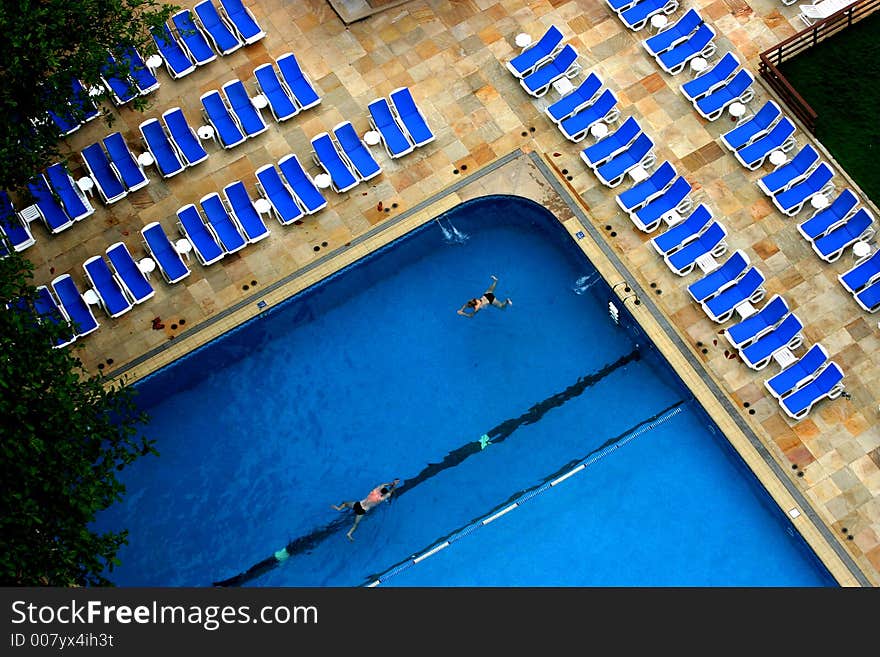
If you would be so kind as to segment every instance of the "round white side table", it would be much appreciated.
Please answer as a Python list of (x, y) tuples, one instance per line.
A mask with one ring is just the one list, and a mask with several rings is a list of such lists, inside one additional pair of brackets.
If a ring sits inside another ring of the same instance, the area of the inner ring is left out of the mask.
[(532, 40), (531, 36), (527, 33), (518, 33), (515, 38), (515, 43), (519, 48), (523, 49), (531, 45)]
[(185, 257), (189, 260), (191, 256), (189, 255), (193, 248), (191, 242), (185, 238), (181, 238), (175, 242), (175, 250), (181, 255)]
[(728, 110), (733, 120), (737, 120), (745, 114), (746, 108), (744, 104), (737, 101), (730, 104)]
[(270, 202), (266, 199), (261, 197), (254, 201), (254, 206), (256, 210), (260, 215), (264, 214), (268, 214), (271, 210), (271, 206)]
[(870, 244), (866, 241), (859, 241), (852, 245), (854, 246), (852, 248), (853, 257), (858, 260), (863, 259), (870, 255), (872, 249)]
[(102, 95), (104, 93), (104, 89), (100, 86), (95, 85), (89, 88), (88, 93), (90, 97), (94, 97)]
[(151, 273), (155, 270), (156, 264), (154, 260), (149, 257), (145, 257), (138, 262), (138, 267), (141, 272), (149, 279)]
[(268, 106), (268, 98), (263, 94), (258, 94), (251, 99), (253, 106), (259, 110), (260, 110)]
[(82, 295), (84, 301), (89, 305), (95, 305), (99, 304), (100, 300), (96, 292), (93, 288), (88, 288)]
[(783, 151), (779, 150), (773, 150), (769, 156), (769, 160), (772, 165), (776, 167), (780, 166), (788, 160), (787, 156)]
[(708, 64), (705, 58), (699, 56), (690, 60), (690, 64), (689, 64), (691, 72), (696, 76), (706, 70)]
[(76, 183), (80, 190), (90, 196), (92, 195), (92, 191), (95, 184), (93, 179), (89, 176), (85, 176), (78, 179)]
[(140, 165), (144, 167), (151, 166), (155, 162), (154, 158), (150, 152), (144, 152), (137, 156), (137, 160)]
[(652, 16), (650, 20), (650, 24), (655, 31), (658, 31), (665, 27), (668, 23), (668, 18), (664, 13), (660, 13)]
[(590, 126), (589, 130), (592, 137), (599, 140), (607, 136), (609, 130), (607, 124), (601, 121), (598, 121)]
[(215, 133), (213, 127), (208, 125), (202, 125), (197, 129), (197, 133), (200, 139), (205, 140), (212, 139)]
[(314, 181), (317, 187), (323, 189), (329, 187), (332, 181), (330, 175), (324, 173), (320, 173), (314, 177)]
[(379, 132), (374, 130), (370, 130), (364, 134), (364, 140), (367, 145), (373, 146), (379, 144), (381, 137)]
[(815, 193), (810, 199), (810, 204), (814, 209), (819, 210), (823, 209), (829, 205), (829, 200), (824, 194), (820, 193)]
[(145, 60), (145, 64), (150, 71), (154, 73), (164, 62), (163, 58), (158, 54), (152, 54)]

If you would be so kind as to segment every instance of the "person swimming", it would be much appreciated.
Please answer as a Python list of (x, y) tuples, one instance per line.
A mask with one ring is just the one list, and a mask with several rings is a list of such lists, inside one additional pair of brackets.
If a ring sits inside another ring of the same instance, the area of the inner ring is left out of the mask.
[(354, 541), (352, 535), (357, 527), (363, 516), (371, 509), (380, 503), (390, 501), (391, 496), (400, 480), (396, 478), (391, 482), (381, 484), (375, 487), (364, 499), (356, 501), (344, 501), (337, 505), (331, 505), (336, 511), (341, 511), (347, 508), (352, 508), (355, 515), (355, 520), (353, 525), (347, 534), (348, 541)]
[(498, 280), (496, 276), (492, 275), (491, 277), (493, 281), (489, 287), (481, 297), (470, 299), (456, 312), (460, 315), (471, 318), (481, 309), (488, 306), (493, 306), (504, 309), (513, 303), (509, 297), (503, 302), (498, 299), (494, 293)]

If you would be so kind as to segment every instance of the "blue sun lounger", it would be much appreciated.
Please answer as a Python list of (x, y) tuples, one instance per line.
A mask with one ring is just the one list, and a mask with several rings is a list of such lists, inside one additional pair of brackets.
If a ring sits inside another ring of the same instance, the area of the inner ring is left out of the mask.
[(793, 313), (789, 313), (780, 323), (771, 330), (763, 334), (757, 339), (739, 350), (740, 356), (747, 366), (755, 370), (760, 370), (766, 367), (771, 361), (774, 354), (785, 348), (795, 351), (803, 342), (803, 322)]
[(815, 194), (831, 194), (835, 186), (831, 181), (835, 174), (827, 163), (821, 162), (806, 178), (788, 188), (773, 195), (772, 200), (775, 206), (784, 214), (788, 216), (795, 216)]
[(880, 280), (880, 250), (877, 250), (867, 258), (859, 262), (851, 268), (837, 277), (845, 289), (854, 294), (860, 291), (866, 287)]
[(178, 174), (185, 170), (186, 164), (182, 156), (178, 151), (159, 119), (152, 118), (141, 123), (139, 128), (147, 149), (154, 158), (157, 169), (164, 179)]
[(749, 257), (741, 250), (737, 250), (715, 269), (707, 273), (700, 279), (688, 285), (687, 289), (690, 295), (697, 303), (701, 303), (719, 294), (739, 281), (746, 272), (750, 264)]
[(197, 20), (212, 43), (215, 50), (222, 55), (228, 55), (240, 48), (243, 44), (232, 25), (222, 16), (211, 0), (204, 0), (193, 7)]
[(750, 118), (743, 117), (733, 129), (721, 135), (721, 141), (730, 151), (736, 151), (751, 143), (757, 139), (767, 134), (772, 127), (776, 125), (783, 115), (780, 107), (775, 101), (769, 100)]
[(793, 137), (796, 130), (794, 123), (787, 117), (782, 117), (768, 133), (734, 152), (736, 159), (749, 170), (754, 170), (761, 167), (768, 155), (775, 150), (780, 150), (784, 152), (790, 151), (796, 144)]
[(292, 95), (283, 84), (273, 63), (269, 62), (256, 67), (253, 72), (259, 92), (266, 96), (269, 108), (276, 121), (281, 122), (296, 116), (301, 110), (295, 102)]
[(575, 77), (581, 68), (577, 61), (578, 55), (576, 51), (570, 44), (566, 44), (553, 58), (539, 68), (520, 79), (521, 86), (533, 97), (543, 97), (549, 90), (553, 82), (563, 77)]
[(663, 216), (673, 210), (686, 211), (690, 204), (689, 196), (692, 190), (690, 183), (682, 176), (678, 176), (663, 192), (638, 209), (629, 213), (630, 218), (637, 227), (644, 232), (650, 233), (657, 229), (663, 220)]
[(94, 143), (85, 147), (81, 152), (82, 160), (89, 175), (94, 182), (97, 190), (104, 204), (110, 204), (119, 200), (126, 196), (128, 192), (104, 149), (100, 143)]
[(435, 135), (431, 129), (424, 114), (417, 105), (409, 87), (398, 87), (389, 94), (389, 102), (395, 115), (415, 146), (420, 147), (434, 141)]
[(295, 56), (291, 51), (282, 55), (276, 59), (276, 64), (284, 81), (300, 108), (304, 110), (317, 105), (322, 101), (314, 85), (300, 66)]
[(239, 124), (249, 138), (256, 137), (267, 130), (268, 126), (259, 111), (254, 105), (241, 80), (235, 79), (223, 84), (222, 89), (228, 101), (229, 106), (237, 119)]
[(168, 132), (177, 149), (182, 156), (187, 166), (194, 166), (208, 159), (208, 153), (202, 145), (200, 140), (188, 122), (180, 107), (175, 107), (163, 112), (162, 116)]
[(262, 195), (269, 201), (274, 215), (281, 225), (287, 225), (300, 222), (305, 213), (292, 189), (283, 180), (274, 164), (267, 164), (257, 169), (255, 173), (257, 180), (257, 186)]
[(651, 243), (654, 248), (661, 256), (673, 253), (697, 237), (708, 228), (713, 218), (709, 209), (701, 203), (683, 220), (669, 227), (662, 233), (651, 239)]
[(181, 235), (187, 238), (192, 245), (196, 257), (203, 266), (208, 266), (217, 262), (225, 256), (225, 252), (212, 228), (205, 222), (200, 212), (194, 204), (187, 204), (177, 210), (178, 226)]
[(270, 232), (256, 208), (243, 182), (239, 180), (225, 186), (222, 191), (227, 207), (249, 242), (254, 243), (269, 236)]
[(875, 281), (856, 293), (854, 297), (858, 304), (866, 311), (870, 313), (877, 312), (880, 308), (880, 281)]
[(835, 262), (847, 248), (856, 242), (869, 239), (874, 234), (873, 217), (865, 207), (861, 207), (841, 224), (820, 237), (811, 242), (814, 251), (826, 262)]
[(97, 118), (101, 113), (98, 108), (92, 100), (88, 92), (80, 80), (76, 78), (71, 78), (71, 92), (70, 103), (76, 113), (81, 115), (81, 120), (85, 123)]
[(235, 29), (238, 35), (245, 45), (250, 45), (263, 38), (266, 34), (259, 25), (250, 9), (243, 4), (242, 0), (220, 0), (221, 9)]
[(743, 348), (777, 326), (790, 311), (785, 299), (776, 293), (771, 299), (767, 301), (761, 309), (737, 322), (724, 330), (724, 334), (730, 344), (736, 348)]
[(620, 208), (629, 213), (636, 211), (661, 194), (671, 185), (676, 176), (676, 172), (672, 164), (665, 160), (650, 175), (647, 179), (635, 184), (629, 189), (624, 191), (617, 195), (616, 200)]
[(217, 53), (213, 50), (203, 29), (196, 24), (190, 9), (183, 9), (172, 16), (171, 20), (176, 30), (176, 36), (191, 60), (198, 66), (204, 65), (217, 59)]
[(160, 86), (160, 82), (153, 73), (147, 66), (145, 60), (138, 50), (130, 46), (122, 47), (120, 52), (121, 60), (127, 63), (130, 77), (134, 82), (137, 89), (140, 95), (145, 95), (157, 90)]
[(0, 233), (5, 239), (7, 245), (17, 252), (22, 251), (35, 243), (35, 239), (27, 222), (23, 220), (15, 208), (6, 190), (0, 190)]
[(178, 79), (196, 70), (196, 65), (172, 33), (166, 23), (161, 26), (150, 29), (152, 38), (166, 66), (166, 70), (172, 79)]
[(684, 83), (680, 87), (682, 93), (689, 101), (693, 103), (722, 86), (733, 77), (741, 65), (736, 56), (731, 52), (727, 52), (710, 68), (695, 78)]
[(554, 123), (558, 123), (591, 104), (595, 101), (603, 85), (602, 81), (594, 72), (590, 72), (576, 88), (561, 98), (545, 108), (545, 112)]
[(378, 132), (386, 152), (392, 159), (401, 157), (413, 151), (414, 145), (394, 115), (388, 100), (384, 96), (371, 101), (368, 105), (371, 127)]
[(279, 159), (278, 166), (284, 179), (307, 214), (312, 214), (326, 207), (327, 201), (322, 194), (295, 154), (289, 154)]
[(380, 174), (382, 170), (380, 166), (355, 130), (351, 121), (345, 121), (336, 125), (333, 129), (333, 134), (339, 147), (353, 167), (359, 178), (364, 181), (369, 180)]
[(806, 353), (793, 363), (772, 377), (765, 380), (764, 385), (771, 394), (778, 399), (789, 394), (812, 380), (823, 366), (828, 362), (829, 356), (824, 347), (817, 343), (812, 346)]
[(50, 323), (64, 327), (62, 334), (55, 337), (54, 348), (64, 347), (74, 342), (77, 336), (65, 311), (47, 285), (38, 285), (33, 300), (37, 321), (41, 323)]
[(218, 193), (213, 192), (201, 198), (200, 204), (205, 217), (226, 253), (234, 253), (246, 247), (248, 242), (228, 211)]
[(605, 89), (594, 102), (562, 120), (558, 124), (559, 129), (566, 138), (574, 142), (582, 141), (586, 136), (591, 126), (601, 120), (611, 121), (620, 115), (617, 106), (617, 98), (611, 89)]
[(625, 10), (642, 1), (643, 0), (605, 0), (605, 2), (614, 12), (618, 14)]
[(124, 105), (131, 101), (139, 95), (139, 91), (134, 81), (127, 73), (127, 66), (125, 62), (121, 62), (108, 52), (106, 62), (101, 66), (100, 76), (102, 81), (109, 92), (112, 99), (115, 105), (120, 106)]
[(52, 280), (51, 285), (54, 292), (72, 325), (77, 338), (81, 338), (98, 329), (99, 324), (90, 307), (85, 301), (75, 282), (70, 274), (63, 274)]
[(807, 241), (812, 241), (824, 235), (830, 230), (836, 227), (855, 212), (859, 204), (859, 200), (851, 189), (846, 188), (826, 207), (818, 210), (808, 219), (797, 226), (799, 232)]
[(707, 228), (694, 239), (686, 243), (683, 247), (663, 256), (667, 265), (673, 273), (682, 276), (689, 274), (695, 268), (697, 259), (704, 255), (711, 255), (718, 258), (726, 252), (727, 246), (725, 239), (727, 234), (725, 228), (718, 221), (713, 221)]
[(227, 149), (232, 148), (244, 142), (247, 138), (242, 128), (222, 97), (219, 91), (212, 90), (203, 94), (201, 98), (206, 120), (214, 128), (215, 134), (220, 144)]
[(789, 188), (805, 179), (819, 164), (820, 156), (814, 147), (810, 144), (805, 144), (789, 162), (783, 164), (759, 179), (756, 184), (767, 196), (772, 196)]
[(765, 279), (761, 271), (751, 266), (734, 284), (726, 288), (720, 293), (701, 302), (701, 306), (708, 317), (716, 323), (722, 323), (728, 320), (734, 314), (736, 307), (745, 302), (756, 303), (765, 297), (766, 292), (763, 286)]
[(649, 54), (655, 57), (671, 49), (688, 38), (704, 21), (695, 9), (690, 8), (674, 23), (658, 33), (644, 40), (642, 44)]
[(343, 193), (353, 188), (359, 183), (359, 179), (338, 149), (327, 132), (323, 132), (311, 138), (312, 152), (315, 163), (323, 169), (331, 178), (331, 185), (337, 193)]
[(678, 7), (678, 0), (639, 0), (637, 3), (624, 10), (619, 13), (619, 17), (625, 26), (634, 31), (639, 31), (645, 27), (652, 16), (662, 13), (669, 15), (673, 13)]
[(190, 270), (164, 230), (158, 222), (151, 222), (144, 226), (141, 230), (145, 250), (155, 262), (164, 279), (170, 284), (178, 283), (190, 274)]
[(563, 34), (555, 25), (551, 25), (540, 38), (506, 63), (508, 70), (516, 77), (521, 79), (532, 73), (540, 66), (554, 57), (563, 48)]
[(634, 168), (640, 166), (649, 167), (655, 161), (653, 140), (645, 133), (641, 132), (625, 149), (594, 169), (595, 174), (601, 183), (611, 188), (616, 187), (622, 183), (627, 173)]
[(716, 47), (713, 41), (716, 35), (714, 29), (706, 23), (701, 23), (697, 29), (685, 40), (677, 44), (672, 48), (659, 54), (655, 58), (660, 67), (669, 74), (675, 75), (682, 71), (687, 63), (692, 59), (698, 56), (708, 57), (715, 51)]
[(104, 138), (102, 142), (112, 163), (129, 192), (135, 191), (148, 184), (149, 179), (128, 146), (120, 132), (115, 132)]
[(831, 361), (812, 379), (806, 384), (785, 396), (781, 397), (779, 401), (781, 407), (792, 419), (800, 420), (807, 416), (815, 403), (825, 398), (834, 399), (840, 396), (845, 389), (843, 383), (844, 374), (839, 365)]
[(595, 169), (628, 148), (643, 131), (634, 116), (629, 116), (615, 131), (590, 146), (583, 149), (580, 154), (581, 158), (590, 169)]
[(138, 264), (131, 255), (124, 242), (117, 242), (106, 248), (106, 254), (118, 279), (122, 284), (130, 300), (135, 304), (141, 303), (153, 297), (155, 292), (144, 273), (139, 269)]
[(46, 168), (46, 178), (50, 187), (60, 200), (66, 214), (75, 221), (79, 221), (93, 214), (95, 210), (84, 193), (76, 184), (68, 171), (62, 163), (56, 163)]
[(133, 306), (132, 302), (127, 295), (122, 284), (114, 274), (101, 254), (89, 258), (82, 264), (86, 277), (98, 298), (100, 305), (110, 318), (116, 318), (129, 311)]
[(747, 69), (740, 69), (731, 79), (704, 96), (696, 100), (692, 103), (699, 114), (704, 118), (710, 121), (714, 121), (720, 117), (728, 106), (735, 102), (747, 103), (755, 96), (752, 87), (754, 80), (753, 76)]
[(50, 233), (56, 234), (72, 226), (75, 222), (65, 211), (61, 204), (55, 198), (43, 173), (37, 175), (28, 182), (27, 187), (35, 202), (37, 208), (43, 221)]

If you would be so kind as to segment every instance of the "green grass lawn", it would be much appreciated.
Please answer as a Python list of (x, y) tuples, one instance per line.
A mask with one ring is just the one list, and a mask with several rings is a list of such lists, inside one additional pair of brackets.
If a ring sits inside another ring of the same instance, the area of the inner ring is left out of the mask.
[[(818, 114), (816, 136), (848, 174), (874, 203), (880, 205), (880, 96), (880, 11), (790, 60), (783, 63), (780, 69), (792, 85)], [(838, 190), (842, 186), (838, 180)]]

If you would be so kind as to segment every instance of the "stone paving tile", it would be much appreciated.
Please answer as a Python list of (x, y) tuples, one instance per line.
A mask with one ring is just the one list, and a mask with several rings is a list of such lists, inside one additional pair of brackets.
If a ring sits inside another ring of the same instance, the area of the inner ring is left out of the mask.
[[(96, 120), (64, 140), (72, 154), (114, 130), (120, 130), (135, 152), (142, 152), (138, 124), (179, 105), (194, 128), (202, 124), (199, 95), (237, 77), (254, 94), (253, 67), (292, 51), (321, 94), (323, 103), (279, 125), (266, 110), (267, 132), (229, 151), (207, 142), (208, 161), (165, 181), (149, 168), (149, 186), (108, 207), (95, 200), (96, 214), (55, 237), (34, 223), (37, 244), (28, 250), (38, 284), (68, 271), (85, 290), (81, 262), (122, 239), (137, 258), (144, 255), (138, 231), (148, 222), (157, 221), (176, 239), (175, 210), (240, 179), (256, 199), (255, 169), (293, 152), (313, 175), (320, 171), (311, 159), (310, 138), (348, 119), (362, 135), (369, 127), (367, 103), (401, 86), (409, 86), (437, 136), (436, 141), (394, 161), (379, 146), (373, 149), (384, 173), (342, 195), (325, 189), (329, 207), (294, 227), (267, 220), (271, 236), (206, 269), (192, 259), (190, 277), (171, 287), (154, 274), (155, 297), (116, 320), (99, 313), (102, 328), (81, 342), (79, 353), (87, 368), (112, 372), (285, 277), (516, 149), (542, 151), (563, 182), (582, 198), (595, 225), (644, 289), (663, 292), (653, 299), (770, 451), (875, 585), (880, 585), (880, 337), (876, 318), (860, 310), (835, 277), (854, 263), (848, 252), (835, 263), (823, 263), (794, 229), (798, 218), (782, 217), (754, 183), (769, 168), (747, 172), (717, 139), (733, 125), (727, 114), (710, 123), (700, 118), (677, 88), (690, 73), (668, 76), (639, 45), (646, 33), (630, 33), (601, 0), (474, 0), (459, 2), (414, 0), (346, 27), (325, 0), (255, 0), (248, 2), (268, 37), (175, 81), (159, 70), (161, 85), (145, 114), (116, 109), (112, 129)], [(849, 397), (819, 403), (806, 420), (791, 422), (762, 386), (769, 371), (753, 372), (731, 353), (720, 329), (683, 290), (691, 278), (673, 275), (613, 199), (618, 191), (602, 186), (577, 156), (586, 143), (568, 143), (543, 113), (556, 92), (537, 100), (527, 95), (503, 64), (515, 54), (514, 36), (521, 31), (536, 37), (553, 23), (579, 52), (583, 76), (592, 70), (618, 95), (621, 120), (632, 114), (655, 141), (658, 162), (667, 158), (694, 187), (693, 200), (704, 203), (727, 229), (729, 250), (742, 249), (766, 277), (767, 297), (781, 293), (805, 324), (806, 345), (820, 342), (844, 369)], [(690, 3), (718, 32), (718, 56), (731, 49), (756, 74), (758, 53), (798, 31), (797, 6), (785, 7), (777, 0), (694, 0)], [(511, 188), (540, 197), (541, 181), (490, 177), (458, 191), (462, 199)], [(759, 81), (750, 112), (772, 95)], [(73, 157), (73, 176), (83, 175), (81, 161)], [(815, 140), (799, 128), (798, 144)], [(838, 189), (849, 184), (838, 166)], [(153, 318), (160, 317), (166, 328), (152, 330)]]

